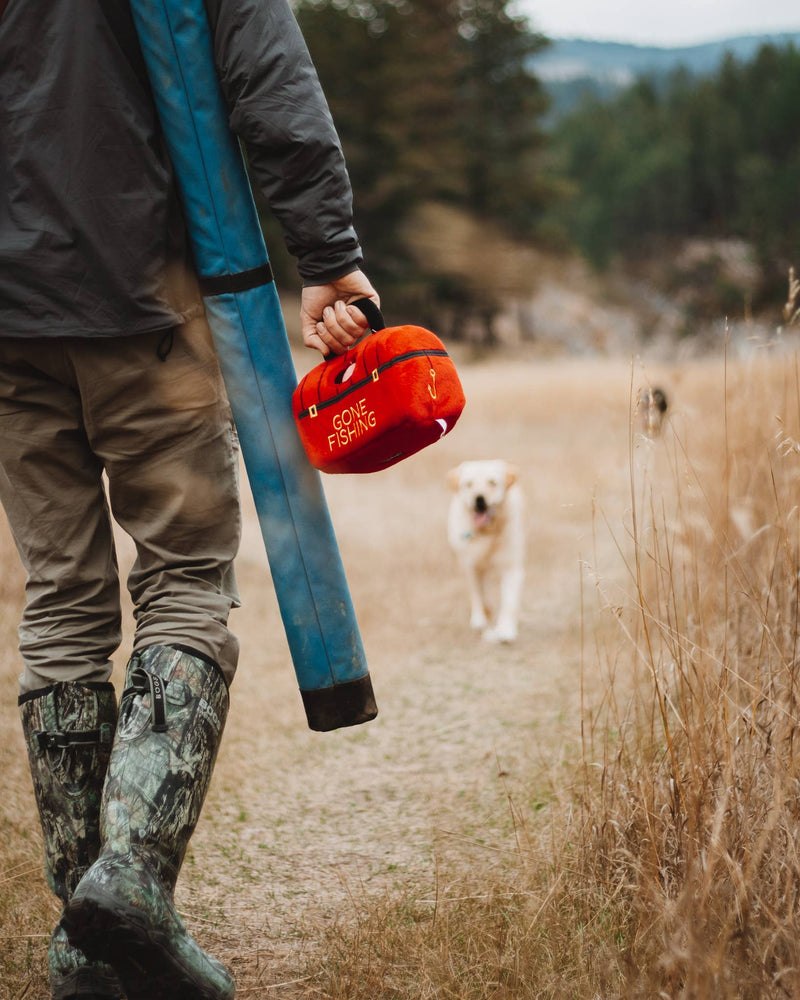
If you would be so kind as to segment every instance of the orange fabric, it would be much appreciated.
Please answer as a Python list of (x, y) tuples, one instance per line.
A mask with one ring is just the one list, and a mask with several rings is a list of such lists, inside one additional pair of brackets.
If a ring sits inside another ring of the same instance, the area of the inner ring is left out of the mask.
[(463, 390), (454, 365), (438, 337), (420, 326), (391, 327), (365, 337), (345, 354), (316, 366), (302, 379), (293, 396), (293, 410), (302, 442), (312, 466), (328, 473), (369, 473), (388, 467), (440, 439), (453, 428), (465, 405)]

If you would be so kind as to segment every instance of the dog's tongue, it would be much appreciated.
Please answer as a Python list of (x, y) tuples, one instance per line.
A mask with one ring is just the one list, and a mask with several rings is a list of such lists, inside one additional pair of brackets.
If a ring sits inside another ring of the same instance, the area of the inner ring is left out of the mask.
[(473, 523), (476, 528), (481, 528), (487, 524), (489, 517), (488, 510), (483, 512), (475, 511), (473, 513)]

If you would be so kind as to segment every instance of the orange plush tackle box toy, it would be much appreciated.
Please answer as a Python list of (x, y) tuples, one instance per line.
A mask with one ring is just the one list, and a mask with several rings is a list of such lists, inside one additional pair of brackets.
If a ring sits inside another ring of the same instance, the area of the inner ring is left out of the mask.
[(369, 299), (352, 302), (365, 314), (372, 331), (343, 354), (323, 361), (302, 378), (292, 397), (293, 411), (302, 442), (312, 466), (327, 473), (368, 473), (385, 469), (438, 440), (452, 430), (466, 402), (456, 369), (441, 340), (425, 328), (409, 325), (386, 328), (379, 308)]

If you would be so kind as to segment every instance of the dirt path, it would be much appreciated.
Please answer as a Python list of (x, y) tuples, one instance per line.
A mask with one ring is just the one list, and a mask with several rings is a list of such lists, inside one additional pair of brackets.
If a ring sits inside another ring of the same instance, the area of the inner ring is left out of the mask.
[[(538, 362), (461, 365), (469, 405), (457, 429), (439, 445), (384, 473), (369, 477), (326, 477), (325, 484), (370, 664), (381, 715), (367, 726), (331, 734), (314, 734), (306, 728), (253, 512), (248, 508), (239, 574), (244, 605), (233, 621), (242, 641), (242, 659), (225, 740), (212, 791), (185, 870), (179, 901), (194, 927), (203, 927), (238, 973), (240, 996), (278, 996), (272, 987), (297, 973), (299, 952), (325, 923), (348, 914), (357, 900), (392, 887), (433, 886), (435, 857), (463, 850), (469, 838), (492, 841), (511, 832), (507, 795), (534, 811), (578, 739), (581, 648), (581, 563), (611, 574), (620, 571), (614, 543), (601, 521), (620, 523), (629, 498), (628, 440), (631, 363)], [(445, 540), (446, 470), (464, 458), (503, 457), (520, 465), (528, 503), (528, 573), (519, 643), (512, 646), (488, 647), (468, 630), (465, 590)]]

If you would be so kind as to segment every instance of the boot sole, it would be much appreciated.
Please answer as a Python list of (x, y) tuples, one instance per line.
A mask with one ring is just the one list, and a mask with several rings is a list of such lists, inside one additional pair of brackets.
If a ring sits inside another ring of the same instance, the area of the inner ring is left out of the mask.
[(221, 992), (197, 976), (196, 972), (185, 967), (170, 947), (167, 935), (146, 923), (139, 911), (120, 902), (117, 898), (95, 891), (94, 895), (71, 900), (62, 918), (62, 925), (71, 944), (81, 950), (91, 960), (109, 963), (118, 975), (128, 1000), (232, 1000), (234, 992)]
[(91, 970), (81, 970), (70, 975), (51, 979), (51, 986), (52, 1000), (74, 1000), (78, 998), (82, 1000), (124, 1000), (117, 977), (95, 972)]

